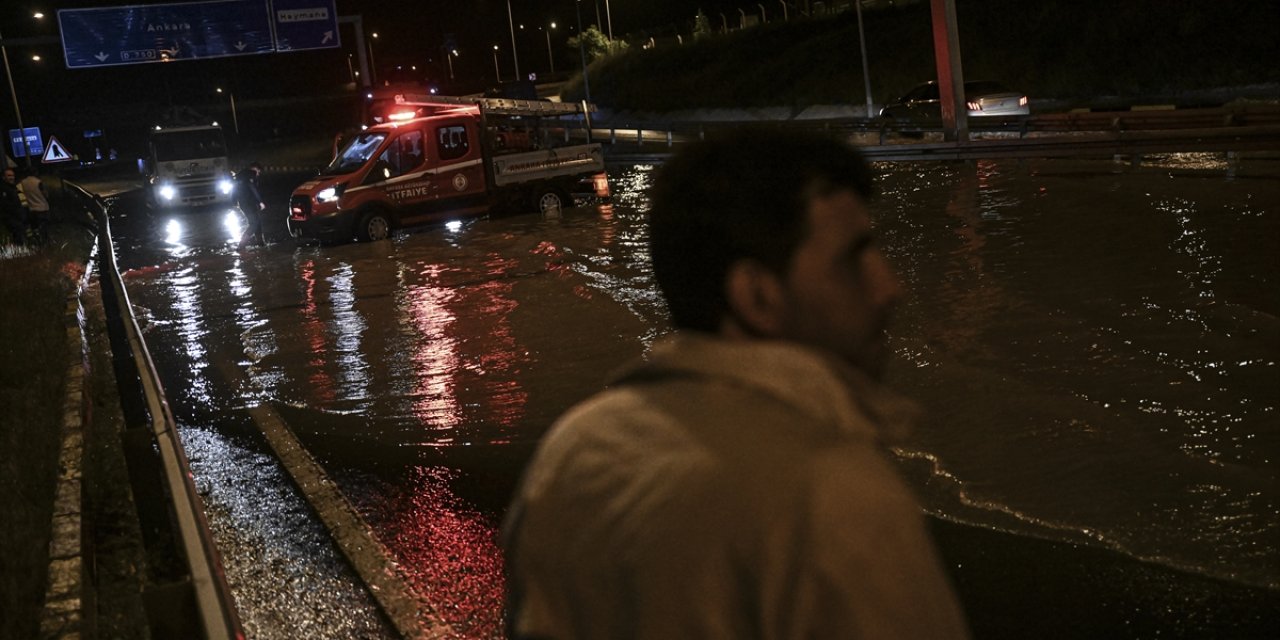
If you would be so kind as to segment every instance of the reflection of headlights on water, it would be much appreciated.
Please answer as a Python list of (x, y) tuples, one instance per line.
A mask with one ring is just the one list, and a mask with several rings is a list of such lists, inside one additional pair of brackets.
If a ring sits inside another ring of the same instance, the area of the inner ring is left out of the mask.
[(170, 219), (167, 223), (165, 229), (165, 239), (168, 244), (179, 244), (182, 236), (182, 227), (179, 221), (175, 219)]
[(233, 183), (227, 179), (223, 179), (218, 182), (218, 190), (224, 195), (228, 195), (232, 193), (233, 187)]
[(231, 241), (238, 242), (242, 237), (244, 231), (244, 227), (241, 222), (241, 216), (234, 210), (228, 210), (224, 218), (223, 222)]
[(176, 196), (176, 188), (171, 185), (166, 184), (159, 186), (158, 192), (161, 198), (165, 200), (173, 200)]

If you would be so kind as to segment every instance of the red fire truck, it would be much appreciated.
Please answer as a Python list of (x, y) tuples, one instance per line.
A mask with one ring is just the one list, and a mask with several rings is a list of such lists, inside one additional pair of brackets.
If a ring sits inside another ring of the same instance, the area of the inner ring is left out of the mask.
[(496, 206), (512, 210), (523, 208), (548, 213), (574, 205), (574, 193), (609, 196), (601, 145), (588, 142), (589, 105), (530, 100), (404, 95), (395, 99), (401, 109), (390, 112), (389, 122), (368, 128), (352, 138), (318, 176), (295, 189), (290, 200), (289, 230), (296, 239), (312, 238), (327, 242), (383, 240), (396, 228), (486, 214)]

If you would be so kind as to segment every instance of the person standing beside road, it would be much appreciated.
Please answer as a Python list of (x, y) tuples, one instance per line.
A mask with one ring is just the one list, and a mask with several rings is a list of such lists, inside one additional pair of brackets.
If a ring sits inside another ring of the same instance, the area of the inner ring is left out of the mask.
[(23, 198), (18, 188), (15, 170), (11, 168), (4, 168), (3, 181), (0, 181), (0, 216), (12, 239), (13, 244), (20, 246), (25, 245), (27, 229), (27, 213)]
[(966, 623), (923, 522), (922, 512), (883, 449), (907, 424), (915, 406), (878, 382), (889, 353), (884, 327), (902, 291), (873, 234), (867, 203), (873, 185), (869, 167), (854, 149), (833, 139), (795, 132), (748, 130), (691, 144), (662, 167), (651, 193), (650, 250), (654, 273), (677, 330), (653, 344), (649, 358), (626, 369), (609, 387), (563, 415), (543, 439), (518, 489), (503, 529), (509, 579), (509, 631), (512, 638), (821, 638), (938, 639), (967, 637)]
[(266, 206), (261, 196), (259, 184), (259, 178), (263, 167), (257, 162), (252, 162), (236, 176), (237, 180), (235, 190), (237, 205), (245, 216), (247, 224), (247, 228), (241, 240), (241, 245), (247, 244), (251, 241), (262, 246), (266, 244), (261, 217)]
[(25, 200), (28, 216), (28, 226), (34, 233), (36, 242), (40, 244), (47, 243), (49, 238), (49, 226), (51, 222), (51, 211), (45, 187), (35, 168), (29, 168), (24, 172), (24, 176), (18, 184), (20, 196)]

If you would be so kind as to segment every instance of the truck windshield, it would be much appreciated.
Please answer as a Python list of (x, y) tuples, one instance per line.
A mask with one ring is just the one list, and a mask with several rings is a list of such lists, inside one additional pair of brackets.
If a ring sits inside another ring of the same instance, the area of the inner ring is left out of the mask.
[(337, 175), (349, 173), (363, 166), (381, 145), (386, 136), (385, 132), (371, 132), (358, 135), (340, 152), (322, 173), (322, 175)]
[(157, 160), (185, 160), (221, 157), (226, 155), (225, 145), (221, 131), (217, 129), (207, 130), (177, 131), (158, 133), (152, 135), (152, 143)]

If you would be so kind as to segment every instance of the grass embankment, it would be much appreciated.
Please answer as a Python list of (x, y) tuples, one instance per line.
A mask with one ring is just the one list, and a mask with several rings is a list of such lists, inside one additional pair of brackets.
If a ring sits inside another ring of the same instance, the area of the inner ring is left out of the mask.
[[(1272, 0), (1035, 0), (987, 0), (957, 2), (961, 56), (966, 79), (998, 80), (1037, 99), (1057, 100), (1067, 106), (1094, 104), (1101, 96), (1118, 100), (1157, 97), (1173, 100), (1188, 92), (1280, 82), (1280, 38), (1275, 37), (1275, 25), (1280, 24), (1280, 4)], [(686, 29), (683, 46), (667, 42), (647, 51), (635, 45), (618, 55), (594, 62), (588, 71), (592, 102), (616, 110), (663, 112), (688, 109), (862, 104), (866, 102), (856, 15), (847, 11), (831, 17), (780, 21), (724, 34), (709, 34), (696, 38)], [(928, 2), (863, 11), (873, 101), (879, 105), (936, 76)], [(565, 100), (582, 100), (583, 90), (580, 75), (561, 92)], [(710, 23), (720, 26), (718, 14)]]
[(67, 296), (75, 291), (83, 273), (94, 238), (83, 227), (58, 223), (51, 228), (49, 244), (34, 250), (0, 247), (0, 352), (4, 363), (0, 368), (0, 477), (0, 585), (0, 638), (26, 638), (38, 636), (34, 624), (43, 600), (55, 482), (57, 476), (66, 376), (69, 359), (66, 318)]

